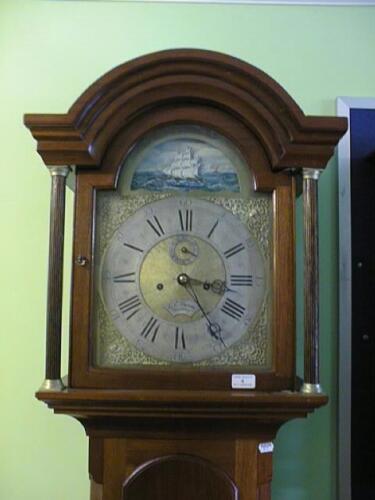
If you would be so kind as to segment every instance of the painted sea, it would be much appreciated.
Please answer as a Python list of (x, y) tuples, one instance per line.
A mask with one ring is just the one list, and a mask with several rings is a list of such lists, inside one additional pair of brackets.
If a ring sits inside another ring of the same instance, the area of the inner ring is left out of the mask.
[(131, 190), (136, 190), (141, 189), (160, 192), (165, 190), (182, 191), (188, 191), (197, 190), (215, 192), (221, 191), (236, 192), (240, 192), (238, 177), (236, 173), (228, 172), (208, 172), (199, 174), (196, 178), (177, 178), (166, 174), (162, 171), (136, 171), (133, 176), (131, 186)]

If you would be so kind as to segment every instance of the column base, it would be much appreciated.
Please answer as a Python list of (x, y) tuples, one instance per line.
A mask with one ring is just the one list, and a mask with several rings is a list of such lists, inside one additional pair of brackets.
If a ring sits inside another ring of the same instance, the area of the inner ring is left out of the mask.
[(64, 391), (65, 387), (61, 379), (45, 379), (42, 384), (39, 390), (39, 391), (44, 392), (59, 392)]
[(323, 390), (321, 385), (319, 384), (303, 383), (302, 388), (301, 386), (300, 392), (307, 394), (323, 394)]

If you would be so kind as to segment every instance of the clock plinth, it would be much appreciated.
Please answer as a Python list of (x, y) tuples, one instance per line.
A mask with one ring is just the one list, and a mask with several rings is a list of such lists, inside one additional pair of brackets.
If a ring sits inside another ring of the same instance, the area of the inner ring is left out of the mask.
[[(271, 500), (272, 442), (282, 423), (305, 416), (328, 401), (320, 385), (319, 364), (317, 180), (346, 129), (346, 119), (305, 116), (293, 99), (272, 79), (253, 66), (222, 54), (197, 50), (174, 50), (149, 55), (115, 68), (92, 85), (64, 115), (25, 115), (25, 123), (38, 143), (38, 151), (52, 174), (50, 248), (45, 381), (36, 396), (57, 413), (71, 415), (82, 423), (89, 438), (91, 500), (231, 500)], [(69, 173), (68, 183), (75, 191), (74, 247), (73, 252), (69, 374), (61, 383), (61, 303), (65, 181)], [(295, 280), (295, 201), (298, 178), (303, 177), (305, 238), (305, 380), (301, 382), (296, 375)]]
[(58, 414), (69, 414), (79, 420), (84, 427), (89, 438), (89, 472), (91, 480), (91, 500), (163, 500), (171, 498), (205, 500), (211, 498), (226, 500), (241, 498), (245, 500), (271, 500), (271, 492), (273, 441), (280, 426), (291, 419), (304, 417), (328, 401), (325, 395), (311, 395), (289, 392), (272, 394), (268, 393), (201, 391), (193, 394), (189, 391), (98, 391), (68, 389), (61, 392), (40, 392), (36, 395)]

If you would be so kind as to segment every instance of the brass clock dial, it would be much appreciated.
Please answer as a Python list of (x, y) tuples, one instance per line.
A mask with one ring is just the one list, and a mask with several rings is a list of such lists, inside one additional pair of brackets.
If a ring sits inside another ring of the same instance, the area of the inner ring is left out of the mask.
[(103, 301), (118, 331), (140, 350), (152, 357), (167, 361), (186, 363), (207, 359), (225, 350), (241, 339), (255, 319), (263, 301), (267, 285), (264, 262), (256, 243), (243, 223), (223, 207), (201, 199), (176, 196), (150, 203), (139, 209), (120, 226), (109, 243), (101, 264), (101, 293)]

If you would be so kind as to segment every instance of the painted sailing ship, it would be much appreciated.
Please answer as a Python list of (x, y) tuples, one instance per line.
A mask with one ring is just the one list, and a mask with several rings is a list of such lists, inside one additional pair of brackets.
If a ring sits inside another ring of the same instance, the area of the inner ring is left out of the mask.
[[(235, 167), (220, 150), (207, 143), (199, 144), (195, 147), (180, 140), (171, 140), (156, 145), (148, 151), (147, 155), (142, 158), (142, 162), (136, 168), (131, 181), (131, 190), (144, 189), (150, 191), (161, 192), (165, 190), (182, 191), (186, 192), (193, 190), (216, 192), (222, 191), (239, 192), (239, 180)], [(203, 145), (204, 149), (204, 156), (199, 154)]]
[(200, 175), (201, 165), (201, 159), (196, 155), (191, 147), (187, 147), (182, 151), (177, 153), (173, 159), (170, 165), (169, 165), (163, 169), (163, 173), (168, 176), (172, 177), (177, 180), (198, 180)]

